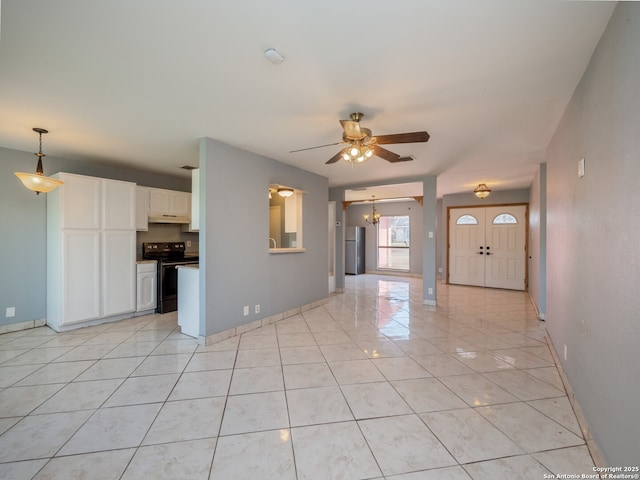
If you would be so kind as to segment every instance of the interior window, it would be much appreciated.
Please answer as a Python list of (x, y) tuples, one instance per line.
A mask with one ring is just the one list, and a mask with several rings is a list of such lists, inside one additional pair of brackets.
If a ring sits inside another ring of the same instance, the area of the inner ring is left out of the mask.
[(301, 192), (291, 188), (275, 185), (271, 185), (269, 189), (269, 249), (279, 249), (302, 248), (302, 196)]

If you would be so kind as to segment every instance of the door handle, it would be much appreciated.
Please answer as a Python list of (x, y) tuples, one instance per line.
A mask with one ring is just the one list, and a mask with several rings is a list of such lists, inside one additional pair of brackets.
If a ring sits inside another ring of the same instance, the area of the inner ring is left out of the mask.
[[(481, 251), (479, 252), (475, 252), (478, 254), (482, 255), (485, 253)], [(489, 254), (488, 252), (487, 254)]]
[(491, 255), (491, 253), (490, 252), (486, 252), (486, 255)]

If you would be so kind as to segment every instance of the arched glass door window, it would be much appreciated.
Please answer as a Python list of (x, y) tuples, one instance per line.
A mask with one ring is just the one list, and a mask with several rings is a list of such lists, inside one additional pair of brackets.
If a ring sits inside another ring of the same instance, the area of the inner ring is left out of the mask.
[(477, 219), (474, 216), (466, 214), (465, 215), (461, 215), (456, 221), (457, 226), (458, 225), (477, 225), (478, 223)]
[(507, 213), (503, 213), (498, 215), (494, 218), (492, 223), (495, 225), (506, 224), (517, 224), (517, 220), (516, 219), (513, 215)]

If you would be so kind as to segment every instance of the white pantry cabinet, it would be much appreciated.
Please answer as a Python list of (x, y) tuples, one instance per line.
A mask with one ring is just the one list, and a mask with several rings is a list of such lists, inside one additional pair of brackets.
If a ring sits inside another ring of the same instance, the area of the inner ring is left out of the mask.
[(58, 331), (130, 316), (136, 310), (135, 231), (135, 184), (131, 183), (59, 172), (55, 177), (63, 181), (64, 185), (47, 195), (47, 324)]

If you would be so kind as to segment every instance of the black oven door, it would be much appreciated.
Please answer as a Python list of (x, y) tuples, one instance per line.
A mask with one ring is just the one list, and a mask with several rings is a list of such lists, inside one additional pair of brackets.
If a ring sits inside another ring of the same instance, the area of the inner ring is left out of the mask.
[(158, 298), (156, 311), (159, 313), (166, 313), (176, 311), (178, 303), (178, 270), (175, 266), (182, 265), (197, 264), (197, 262), (186, 262), (162, 262), (158, 271)]

